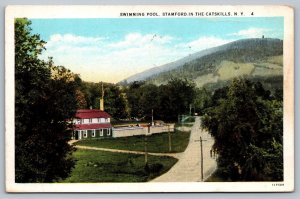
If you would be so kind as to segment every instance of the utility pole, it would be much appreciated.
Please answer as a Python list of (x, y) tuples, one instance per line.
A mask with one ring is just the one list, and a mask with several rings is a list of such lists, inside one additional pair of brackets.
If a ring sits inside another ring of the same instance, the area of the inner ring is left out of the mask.
[(173, 151), (172, 150), (172, 146), (171, 137), (170, 127), (170, 124), (168, 124), (168, 128), (169, 142), (169, 152)]
[(200, 135), (200, 143), (201, 157), (201, 180), (202, 182), (204, 178), (203, 171), (203, 147), (202, 142), (202, 138)]
[(201, 142), (206, 141), (208, 140), (203, 140), (201, 136), (200, 135), (200, 140), (195, 140), (196, 142), (200, 142), (200, 159), (201, 173), (201, 181), (204, 181), (204, 178), (203, 169), (204, 171), (203, 166), (203, 143)]
[[(144, 141), (145, 141), (145, 165), (147, 165), (148, 161), (148, 157), (147, 142), (147, 135), (148, 137), (147, 133), (146, 133)], [(150, 134), (150, 125), (148, 125), (148, 134)]]
[(153, 116), (153, 108), (152, 111), (152, 121), (151, 125), (153, 126), (154, 125)]

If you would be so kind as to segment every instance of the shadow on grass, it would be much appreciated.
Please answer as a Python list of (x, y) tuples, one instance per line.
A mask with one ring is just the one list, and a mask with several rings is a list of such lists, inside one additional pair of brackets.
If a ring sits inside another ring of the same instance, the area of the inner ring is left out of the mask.
[(154, 178), (161, 175), (169, 170), (177, 161), (177, 159), (169, 157), (148, 156), (148, 163), (146, 166), (144, 156), (145, 155), (126, 154), (88, 150), (80, 150), (82, 149), (76, 151), (73, 155), (77, 161), (75, 167), (68, 178), (61, 182), (68, 183), (83, 183), (89, 182), (93, 183), (100, 182), (145, 182), (149, 181)]

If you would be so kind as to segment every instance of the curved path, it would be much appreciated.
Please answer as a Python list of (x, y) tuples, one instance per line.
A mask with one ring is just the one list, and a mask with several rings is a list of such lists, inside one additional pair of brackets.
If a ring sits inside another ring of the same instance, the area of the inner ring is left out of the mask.
[[(125, 150), (113, 149), (105, 148), (93, 147), (77, 145), (76, 145), (73, 147), (80, 149), (96, 150), (100, 151), (113, 152), (122, 153), (139, 154), (144, 155), (145, 153), (146, 152), (138, 151)], [(148, 155), (161, 156), (166, 156), (173, 157), (178, 159), (182, 153), (156, 153), (148, 152)]]
[(158, 177), (150, 182), (196, 182), (201, 181), (200, 153), (200, 135), (204, 141), (203, 142), (203, 166), (204, 180), (208, 178), (215, 170), (217, 166), (215, 157), (211, 153), (211, 148), (214, 142), (213, 138), (209, 135), (207, 131), (201, 129), (200, 126), (201, 122), (200, 117), (196, 117), (196, 119), (191, 131), (191, 135), (188, 147), (180, 156), (178, 162), (166, 173)]

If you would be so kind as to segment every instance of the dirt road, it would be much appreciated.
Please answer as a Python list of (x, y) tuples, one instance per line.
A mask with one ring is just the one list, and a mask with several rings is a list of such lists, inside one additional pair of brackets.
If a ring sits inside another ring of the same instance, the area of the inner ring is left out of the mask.
[(192, 128), (189, 144), (186, 150), (180, 155), (177, 163), (166, 173), (156, 178), (152, 182), (197, 182), (201, 181), (200, 150), (200, 135), (204, 141), (203, 142), (203, 166), (204, 180), (210, 176), (214, 172), (216, 168), (216, 160), (214, 156), (213, 152), (210, 151), (212, 146), (214, 142), (213, 138), (209, 135), (207, 131), (201, 129), (200, 126), (201, 122), (200, 117), (196, 117), (195, 123)]

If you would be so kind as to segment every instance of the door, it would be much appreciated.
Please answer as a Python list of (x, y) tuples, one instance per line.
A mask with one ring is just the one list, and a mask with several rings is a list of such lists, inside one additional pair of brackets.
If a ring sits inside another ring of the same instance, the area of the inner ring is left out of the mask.
[(78, 136), (79, 132), (80, 131), (75, 131), (74, 134), (74, 139), (77, 140), (79, 139), (79, 134)]

